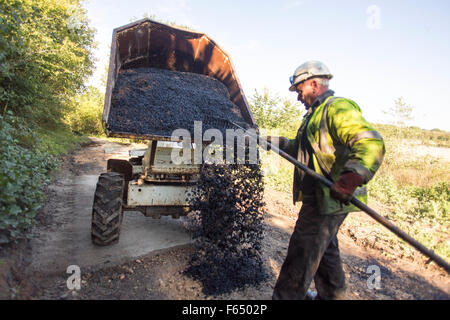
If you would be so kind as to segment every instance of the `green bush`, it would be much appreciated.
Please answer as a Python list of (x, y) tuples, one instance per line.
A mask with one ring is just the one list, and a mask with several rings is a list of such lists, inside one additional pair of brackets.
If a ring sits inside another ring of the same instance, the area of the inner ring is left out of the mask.
[(79, 0), (48, 0), (42, 1), (20, 0), (1, 0), (0, 6), (0, 111), (4, 116), (7, 110), (13, 111), (14, 115), (18, 116), (42, 127), (52, 128), (55, 124), (59, 124), (64, 112), (70, 105), (70, 99), (81, 89), (86, 78), (91, 74), (93, 67), (93, 61), (90, 50), (94, 47), (94, 30), (88, 27), (86, 11), (82, 8)]
[(63, 154), (67, 154), (71, 150), (79, 146), (82, 143), (90, 140), (85, 136), (73, 134), (70, 130), (63, 126), (60, 127), (54, 129), (56, 130), (44, 130), (42, 129), (38, 131), (38, 138), (37, 138), (39, 142), (38, 147), (39, 152), (49, 154), (53, 156), (57, 156)]
[(277, 129), (280, 135), (291, 137), (295, 135), (301, 123), (303, 111), (299, 102), (294, 103), (287, 99), (283, 99), (276, 95), (271, 93), (265, 88), (262, 94), (256, 90), (253, 96), (249, 100), (250, 108), (257, 124), (260, 129)]
[(14, 137), (18, 135), (17, 130), (13, 127), (6, 118), (0, 115), (0, 153), (2, 157), (0, 164), (0, 243), (3, 243), (18, 239), (24, 236), (24, 231), (32, 225), (34, 221), (34, 217), (42, 204), (44, 199), (44, 194), (42, 190), (43, 185), (48, 182), (47, 176), (48, 172), (56, 167), (57, 161), (52, 155), (38, 151), (32, 151), (19, 145), (19, 141)]
[(446, 182), (437, 183), (431, 187), (405, 186), (401, 188), (391, 174), (376, 176), (376, 178), (368, 184), (370, 196), (387, 206), (387, 216), (397, 224), (402, 229), (431, 249), (446, 257), (450, 257), (450, 245), (447, 241), (450, 230), (449, 222), (450, 202), (450, 183)]
[(74, 106), (65, 114), (65, 122), (68, 124), (72, 131), (92, 135), (101, 135), (104, 133), (102, 125), (102, 116), (103, 110), (104, 94), (95, 87), (90, 86), (82, 94), (75, 97), (73, 103)]
[(426, 145), (433, 146), (450, 147), (450, 132), (443, 131), (438, 129), (429, 130), (421, 129), (417, 127), (401, 127), (392, 125), (382, 124), (373, 124), (378, 132), (385, 138), (390, 139), (397, 142), (402, 139), (415, 140), (420, 141), (421, 144)]
[(47, 181), (49, 171), (56, 167), (57, 163), (55, 156), (74, 147), (81, 139), (72, 135), (68, 128), (62, 121), (64, 114), (74, 106), (73, 101), (82, 90), (86, 79), (92, 72), (93, 67), (92, 50), (94, 46), (94, 30), (89, 27), (86, 13), (79, 0), (1, 0), (0, 5), (0, 172), (0, 242), (9, 242), (24, 236), (27, 228), (32, 225), (36, 213), (44, 199), (43, 187)]

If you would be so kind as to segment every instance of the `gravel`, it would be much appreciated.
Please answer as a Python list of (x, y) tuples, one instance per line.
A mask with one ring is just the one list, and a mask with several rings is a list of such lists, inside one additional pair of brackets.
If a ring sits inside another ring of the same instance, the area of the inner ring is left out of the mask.
[(184, 273), (202, 282), (204, 295), (217, 295), (230, 292), (236, 289), (243, 288), (247, 285), (257, 285), (269, 277), (263, 266), (262, 252), (263, 228), (263, 199), (264, 187), (259, 165), (228, 165), (204, 164), (201, 170), (198, 188), (190, 197), (192, 212), (188, 215), (189, 223), (188, 227), (192, 231), (195, 250), (191, 257), (189, 266)]
[(192, 136), (194, 127), (194, 121), (203, 121), (203, 131), (212, 128), (217, 128), (224, 134), (226, 128), (234, 128), (226, 121), (233, 121), (241, 124), (245, 123), (240, 110), (231, 100), (226, 85), (214, 78), (200, 74), (172, 71), (154, 68), (137, 68), (124, 70), (119, 73), (112, 95), (111, 106), (108, 122), (108, 127), (110, 131), (137, 134), (149, 134), (170, 137), (175, 129), (183, 128), (189, 130)]

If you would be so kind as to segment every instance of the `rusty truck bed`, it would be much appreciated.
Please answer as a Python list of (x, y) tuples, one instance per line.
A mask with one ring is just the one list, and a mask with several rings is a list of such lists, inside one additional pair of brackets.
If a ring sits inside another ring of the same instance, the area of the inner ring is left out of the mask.
[(119, 72), (128, 69), (144, 67), (202, 74), (212, 77), (222, 82), (228, 90), (232, 102), (239, 107), (244, 120), (252, 127), (256, 125), (245, 96), (230, 59), (223, 49), (204, 33), (193, 32), (159, 23), (149, 19), (143, 19), (113, 30), (112, 44), (103, 115), (103, 121), (107, 135), (111, 136), (131, 138), (139, 138), (153, 140), (170, 140), (170, 137), (150, 133), (144, 134), (133, 132), (116, 132), (109, 127), (111, 103), (114, 88)]

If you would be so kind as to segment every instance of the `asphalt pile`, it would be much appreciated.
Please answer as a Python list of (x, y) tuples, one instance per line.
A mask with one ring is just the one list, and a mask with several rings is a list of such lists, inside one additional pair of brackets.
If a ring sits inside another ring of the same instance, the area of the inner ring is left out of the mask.
[(192, 233), (195, 250), (190, 259), (188, 267), (184, 273), (201, 282), (203, 286), (203, 293), (207, 295), (217, 295), (230, 292), (236, 289), (243, 288), (247, 285), (257, 285), (269, 277), (263, 266), (262, 251), (261, 243), (263, 239), (263, 199), (264, 187), (260, 165), (229, 165), (203, 164), (200, 173), (200, 178), (195, 191), (189, 197), (192, 211), (188, 216), (188, 227)]
[(241, 124), (245, 123), (240, 110), (231, 100), (226, 85), (214, 78), (200, 74), (172, 71), (154, 68), (136, 68), (120, 71), (112, 94), (111, 107), (108, 122), (108, 129), (115, 132), (158, 135), (171, 137), (173, 131), (180, 128), (188, 130), (193, 136), (194, 121), (202, 121), (203, 132), (208, 129), (213, 128), (220, 129), (224, 135), (227, 128), (234, 128), (228, 121)]

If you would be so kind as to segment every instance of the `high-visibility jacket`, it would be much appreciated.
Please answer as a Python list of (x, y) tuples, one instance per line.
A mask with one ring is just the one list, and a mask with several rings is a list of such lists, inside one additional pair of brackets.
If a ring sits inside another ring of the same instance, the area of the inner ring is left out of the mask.
[[(355, 190), (354, 196), (367, 205), (367, 191), (366, 184), (370, 181), (381, 164), (385, 153), (385, 146), (381, 135), (363, 118), (360, 108), (354, 101), (344, 98), (329, 96), (312, 112), (304, 117), (303, 121), (309, 121), (305, 130), (301, 125), (295, 139), (280, 138), (280, 149), (301, 161), (300, 150), (300, 142), (303, 134), (307, 134), (307, 139), (313, 151), (312, 158), (314, 171), (335, 182), (337, 181), (342, 173), (350, 171), (357, 173), (363, 177), (364, 185)], [(321, 214), (339, 214), (361, 210), (351, 204), (345, 205), (331, 197), (329, 188), (319, 182), (315, 182), (315, 198)], [(302, 189), (302, 175), (297, 167), (294, 172), (293, 193), (294, 203), (303, 200)]]

